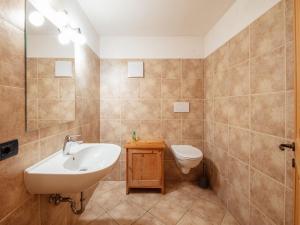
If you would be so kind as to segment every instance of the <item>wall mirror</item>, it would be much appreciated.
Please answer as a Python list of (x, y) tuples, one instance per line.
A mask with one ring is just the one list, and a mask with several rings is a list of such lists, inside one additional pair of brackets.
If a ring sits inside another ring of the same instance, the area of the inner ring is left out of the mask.
[(26, 89), (26, 125), (27, 131), (30, 131), (55, 125), (61, 123), (69, 122), (75, 120), (75, 81), (74, 58), (74, 46), (72, 42), (66, 43), (63, 39), (59, 38), (59, 30), (32, 5), (30, 1), (26, 1)]

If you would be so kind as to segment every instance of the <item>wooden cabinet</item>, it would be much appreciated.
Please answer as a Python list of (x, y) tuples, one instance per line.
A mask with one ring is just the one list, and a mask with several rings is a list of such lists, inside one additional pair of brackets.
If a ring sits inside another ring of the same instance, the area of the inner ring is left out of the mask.
[(130, 189), (131, 188), (157, 188), (161, 189), (161, 192), (164, 193), (164, 153), (165, 145), (164, 141), (138, 141), (125, 144), (126, 152), (126, 190), (128, 194)]

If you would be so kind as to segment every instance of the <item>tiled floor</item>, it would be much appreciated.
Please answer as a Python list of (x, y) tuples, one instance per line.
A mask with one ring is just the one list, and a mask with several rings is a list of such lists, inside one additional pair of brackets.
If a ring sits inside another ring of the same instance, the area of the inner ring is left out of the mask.
[(88, 204), (85, 212), (80, 217), (77, 224), (82, 225), (170, 225), (239, 225), (226, 209), (215, 194), (209, 190), (203, 190), (191, 183), (167, 183), (166, 188), (166, 194), (162, 195), (156, 192), (143, 191), (141, 190), (132, 192), (128, 195), (125, 194), (125, 182), (120, 182), (104, 181), (99, 183)]

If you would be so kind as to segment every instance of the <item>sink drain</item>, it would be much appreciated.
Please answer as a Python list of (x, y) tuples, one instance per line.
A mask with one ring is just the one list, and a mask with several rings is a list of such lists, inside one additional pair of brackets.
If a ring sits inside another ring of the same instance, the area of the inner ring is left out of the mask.
[(80, 171), (87, 171), (89, 169), (85, 168), (81, 168), (81, 169), (78, 170)]

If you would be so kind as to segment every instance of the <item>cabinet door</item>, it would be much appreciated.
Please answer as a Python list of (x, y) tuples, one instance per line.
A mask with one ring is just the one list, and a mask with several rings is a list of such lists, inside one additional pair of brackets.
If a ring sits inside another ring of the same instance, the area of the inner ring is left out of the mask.
[(129, 186), (136, 187), (157, 187), (161, 186), (162, 182), (162, 155), (161, 151), (157, 150), (129, 150), (128, 154), (128, 178)]

